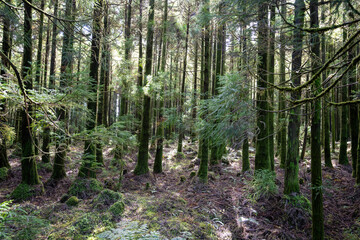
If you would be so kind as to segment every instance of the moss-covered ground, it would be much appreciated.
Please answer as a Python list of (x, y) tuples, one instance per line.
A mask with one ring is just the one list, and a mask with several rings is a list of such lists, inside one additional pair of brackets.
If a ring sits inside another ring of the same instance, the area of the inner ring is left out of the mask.
[[(113, 157), (111, 148), (104, 148), (105, 168), (97, 170), (97, 180), (85, 180), (77, 178), (81, 157), (83, 151), (81, 143), (70, 147), (66, 164), (67, 178), (57, 183), (49, 181), (50, 175), (49, 166), (40, 164), (38, 170), (45, 191), (42, 195), (36, 194), (27, 196), (10, 205), (19, 210), (19, 214), (35, 224), (29, 227), (28, 234), (23, 234), (24, 226), (20, 219), (18, 223), (6, 223), (8, 239), (225, 239), (310, 239), (311, 234), (310, 197), (310, 161), (307, 157), (301, 164), (300, 177), (302, 196), (284, 197), (282, 193), (284, 172), (276, 159), (276, 175), (264, 173), (255, 180), (252, 172), (241, 173), (241, 152), (230, 148), (221, 165), (210, 168), (208, 184), (199, 183), (196, 174), (200, 163), (197, 157), (197, 144), (184, 139), (183, 157), (179, 158), (176, 152), (176, 143), (164, 145), (163, 173), (136, 176), (132, 173), (136, 162), (136, 149), (130, 149), (128, 154), (124, 155), (125, 171), (121, 175), (118, 166), (111, 164)], [(325, 232), (328, 239), (360, 239), (360, 191), (354, 188), (354, 181), (351, 176), (351, 167), (336, 165), (337, 152), (333, 156), (335, 169), (323, 169), (324, 194)], [(0, 183), (0, 203), (12, 199), (11, 193), (19, 186), (21, 178), (20, 159), (13, 153), (10, 158), (12, 167), (9, 176)], [(155, 153), (151, 149), (149, 170), (151, 170)], [(254, 151), (250, 150), (250, 161), (253, 169)], [(275, 180), (274, 184), (268, 184), (270, 178)], [(41, 231), (35, 227), (41, 222)]]

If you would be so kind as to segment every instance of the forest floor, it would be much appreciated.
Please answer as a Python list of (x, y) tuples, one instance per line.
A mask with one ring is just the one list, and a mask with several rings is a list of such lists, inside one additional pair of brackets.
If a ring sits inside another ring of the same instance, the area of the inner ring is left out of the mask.
[[(106, 221), (92, 207), (93, 197), (81, 201), (77, 207), (71, 207), (59, 202), (77, 176), (82, 153), (82, 144), (70, 147), (67, 169), (67, 178), (56, 186), (45, 184), (45, 193), (20, 203), (20, 207), (28, 213), (41, 219), (45, 219), (51, 224), (39, 233), (35, 239), (97, 239), (101, 237), (105, 239), (254, 239), (311, 239), (310, 176), (310, 161), (307, 157), (300, 165), (301, 197), (287, 198), (282, 195), (284, 170), (280, 169), (276, 158), (276, 186), (271, 193), (263, 196), (257, 185), (262, 183), (254, 181), (253, 172), (241, 174), (241, 151), (230, 150), (219, 166), (210, 169), (208, 184), (204, 185), (197, 181), (196, 173), (199, 166), (196, 144), (186, 140), (184, 144), (183, 156), (177, 156), (175, 144), (166, 144), (164, 151), (163, 173), (154, 175), (134, 176), (132, 171), (136, 162), (136, 153), (128, 154), (125, 158), (127, 171), (123, 178), (121, 190), (125, 204), (125, 211), (122, 218), (117, 220), (117, 223)], [(325, 226), (326, 239), (360, 239), (360, 190), (355, 187), (355, 182), (351, 175), (351, 166), (336, 165), (337, 153), (333, 153), (334, 169), (323, 168), (323, 183)], [(21, 168), (19, 158), (13, 153), (10, 158), (12, 168), (10, 177), (0, 184), (0, 203), (9, 199), (10, 194), (21, 181)], [(105, 170), (98, 174), (98, 180), (111, 188), (119, 178), (119, 170), (109, 165), (112, 158), (111, 149), (104, 149)], [(51, 174), (51, 168), (47, 165), (39, 164), (39, 173), (42, 182), (46, 182)], [(150, 173), (152, 170), (154, 152), (150, 151)], [(254, 163), (254, 151), (250, 148), (250, 157), (252, 168)]]

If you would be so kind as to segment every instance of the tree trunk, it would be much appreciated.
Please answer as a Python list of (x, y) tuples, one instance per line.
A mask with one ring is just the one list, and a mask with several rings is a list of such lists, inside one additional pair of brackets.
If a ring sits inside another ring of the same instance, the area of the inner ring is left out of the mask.
[[(150, 96), (144, 94), (143, 103), (142, 122), (139, 147), (137, 163), (134, 172), (135, 175), (140, 175), (145, 174), (149, 172), (148, 163), (148, 156), (150, 128), (150, 106), (151, 100)], [(150, 5), (148, 22), (147, 33), (146, 55), (145, 74), (145, 81), (147, 76), (151, 75), (152, 64), (153, 50), (154, 21), (154, 0), (150, 0), (149, 5)]]
[[(312, 102), (313, 116), (312, 114), (311, 137), (311, 172), (312, 194), (312, 239), (316, 240), (320, 240), (324, 239), (324, 224), (323, 207), (322, 184), (321, 161), (321, 100), (318, 99)], [(320, 40), (318, 31), (311, 34), (310, 41), (311, 46), (310, 51), (312, 70), (311, 74), (314, 75), (320, 67)], [(318, 9), (318, 0), (310, 0), (310, 28), (319, 28)], [(320, 76), (313, 82), (312, 91), (315, 95), (321, 92), (321, 78)]]
[[(300, 107), (295, 107), (290, 110), (288, 128), (288, 143), (287, 160), (285, 166), (284, 194), (297, 193), (299, 192), (299, 184), (298, 177), (299, 165), (299, 142), (300, 120)], [(301, 79), (301, 64), (303, 41), (303, 35), (302, 31), (298, 29), (294, 29), (293, 44), (291, 77), (293, 86), (295, 87), (300, 85)], [(294, 24), (300, 28), (303, 28), (304, 20), (305, 4), (303, 0), (295, 0), (295, 13)], [(291, 93), (291, 100), (297, 100), (301, 97), (301, 93), (299, 91), (295, 91)]]
[[(157, 140), (156, 151), (153, 169), (154, 173), (161, 173), (162, 171), (163, 146), (164, 132), (164, 121), (163, 116), (164, 106), (164, 102), (165, 94), (164, 96), (165, 88), (165, 82), (161, 83), (163, 84), (162, 89), (160, 95), (160, 102), (158, 119), (157, 134)], [(160, 70), (163, 74), (165, 71), (166, 64), (167, 38), (167, 27), (168, 5), (168, 0), (165, 0), (164, 8), (163, 27), (162, 38), (163, 36), (163, 43), (161, 61), (161, 66)]]
[[(93, 17), (92, 30), (91, 53), (90, 61), (89, 86), (89, 91), (93, 94), (97, 93), (99, 74), (99, 64), (101, 37), (102, 30), (101, 29), (101, 21), (103, 13), (103, 0), (97, 0), (95, 3)], [(96, 147), (93, 141), (89, 137), (85, 142), (83, 161), (82, 165), (79, 171), (79, 177), (88, 177), (95, 178), (96, 176), (95, 170), (98, 164), (96, 160)], [(89, 99), (87, 105), (88, 111), (90, 115), (87, 119), (86, 126), (86, 130), (90, 131), (94, 130), (95, 126), (95, 120), (97, 104), (96, 100)]]
[[(56, 112), (57, 112), (57, 117), (60, 123), (61, 128), (58, 132), (59, 140), (56, 144), (56, 151), (54, 160), (53, 171), (51, 178), (55, 180), (60, 180), (66, 177), (65, 165), (67, 146), (67, 133), (68, 117), (67, 119), (68, 112), (65, 107), (59, 107)], [(74, 25), (70, 22), (65, 22), (62, 52), (60, 72), (60, 92), (66, 93), (64, 90), (68, 87), (72, 80), (73, 61), (74, 49), (73, 51), (74, 33)], [(65, 18), (71, 20), (75, 19), (73, 11), (75, 12), (76, 6), (75, 0), (66, 0)]]
[[(40, 182), (37, 170), (34, 147), (32, 139), (33, 135), (31, 126), (32, 124), (32, 117), (29, 115), (34, 113), (32, 111), (33, 107), (30, 102), (26, 102), (24, 109), (22, 110), (21, 137), (22, 154), (21, 158), (22, 178), (22, 183), (32, 185), (39, 184)], [(32, 4), (32, 0), (27, 0), (29, 1), (24, 1), (24, 48), (23, 55), (22, 74), (22, 78), (26, 80), (24, 86), (27, 91), (33, 89), (33, 83), (31, 75), (28, 74), (30, 67), (31, 69), (32, 55), (32, 9), (30, 4)]]
[[(203, 27), (204, 41), (204, 53), (203, 80), (202, 89), (201, 87), (202, 99), (204, 100), (208, 99), (209, 95), (210, 70), (210, 50), (209, 52), (210, 46), (210, 30), (209, 21), (206, 21)], [(205, 136), (201, 136), (200, 140), (201, 142), (201, 158), (198, 173), (199, 180), (204, 183), (207, 183), (208, 177), (208, 157), (209, 159), (208, 152), (208, 140)], [(209, 7), (209, 0), (204, 0), (203, 15), (208, 16), (210, 12)], [(204, 109), (204, 114), (200, 117), (206, 121), (206, 113), (207, 107), (205, 102), (201, 107)]]
[(256, 105), (257, 111), (257, 123), (256, 125), (259, 130), (259, 135), (258, 133), (256, 143), (255, 166), (255, 170), (266, 169), (271, 169), (270, 162), (269, 152), (268, 123), (268, 108), (269, 108), (267, 100), (267, 70), (268, 48), (268, 3), (264, 1), (260, 1), (258, 8), (258, 48), (257, 83)]

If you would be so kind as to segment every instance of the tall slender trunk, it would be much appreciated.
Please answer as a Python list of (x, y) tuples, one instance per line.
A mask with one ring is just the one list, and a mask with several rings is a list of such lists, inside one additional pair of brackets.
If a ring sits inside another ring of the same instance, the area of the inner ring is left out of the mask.
[[(270, 10), (270, 24), (269, 45), (268, 68), (268, 76), (267, 80), (270, 84), (274, 84), (275, 64), (275, 33), (276, 29), (275, 24), (275, 3), (271, 3)], [(275, 169), (274, 158), (274, 115), (273, 111), (274, 109), (274, 92), (273, 88), (269, 88), (268, 93), (269, 110), (268, 117), (268, 134), (269, 154), (270, 166), (272, 171), (276, 170)]]
[[(102, 30), (101, 27), (101, 21), (103, 14), (103, 0), (96, 0), (94, 7), (92, 29), (92, 33), (90, 65), (89, 82), (89, 91), (96, 96), (97, 92), (99, 75), (99, 64), (101, 37)], [(84, 152), (82, 165), (79, 171), (79, 177), (91, 177), (95, 179), (96, 175), (95, 171), (98, 164), (96, 160), (96, 146), (91, 138), (85, 140)], [(96, 124), (95, 120), (97, 104), (96, 100), (89, 99), (87, 105), (89, 115), (87, 119), (86, 126), (86, 130), (90, 131), (94, 129)]]
[[(163, 115), (164, 107), (165, 95), (164, 95), (166, 87), (165, 85), (165, 81), (164, 80), (160, 96), (160, 104), (159, 108), (158, 121), (159, 123), (157, 129), (157, 140), (156, 151), (153, 169), (154, 173), (161, 173), (162, 171), (163, 146), (164, 132), (164, 123)], [(167, 38), (167, 28), (168, 6), (168, 0), (165, 0), (164, 5), (163, 29), (162, 35), (163, 39), (161, 62), (161, 66), (160, 70), (163, 74), (165, 71), (166, 64)]]
[[(208, 99), (209, 95), (210, 71), (210, 50), (209, 52), (210, 46), (210, 29), (209, 22), (206, 22), (203, 27), (204, 41), (204, 56), (203, 71), (203, 81), (201, 91), (202, 95), (201, 96), (203, 100)], [(208, 177), (208, 152), (209, 140), (204, 136), (200, 136), (201, 146), (201, 158), (198, 173), (199, 180), (204, 183), (207, 183)], [(204, 0), (203, 14), (206, 16), (210, 14), (209, 5), (209, 0)], [(206, 117), (207, 107), (205, 102), (201, 107), (204, 109), (204, 114), (200, 117), (206, 121)]]
[[(135, 175), (140, 175), (145, 174), (149, 172), (148, 163), (148, 155), (150, 128), (150, 106), (151, 100), (150, 96), (144, 94), (143, 103), (142, 122), (139, 147), (137, 163), (134, 172)], [(154, 4), (155, 6), (154, 0), (150, 0), (149, 5), (150, 5), (148, 22), (147, 29), (147, 36), (146, 53), (145, 76), (145, 81), (147, 76), (151, 75), (152, 64), (153, 50), (154, 23)]]
[[(321, 100), (317, 99), (312, 104), (313, 114), (312, 114), (311, 137), (311, 172), (312, 194), (312, 238), (315, 240), (319, 240), (324, 239), (324, 224), (323, 207), (322, 184), (321, 161)], [(310, 42), (311, 46), (310, 51), (312, 70), (311, 74), (314, 75), (318, 70), (320, 66), (320, 42), (319, 33), (315, 32), (311, 33)], [(310, 0), (310, 27), (315, 28), (319, 28), (318, 9), (318, 0)], [(320, 76), (313, 82), (312, 91), (315, 95), (321, 92), (321, 78)]]
[[(348, 160), (347, 151), (348, 129), (348, 107), (349, 106), (345, 105), (341, 107), (341, 115), (340, 136), (340, 145), (339, 160), (339, 164), (345, 165), (349, 164)], [(347, 97), (347, 76), (342, 78), (341, 84), (342, 82), (341, 91), (341, 100), (342, 102), (346, 102), (348, 98)], [(346, 42), (348, 35), (347, 29), (343, 29), (343, 42)], [(344, 23), (345, 21), (345, 12), (344, 14)]]
[(185, 50), (183, 64), (183, 70), (181, 86), (180, 98), (179, 115), (180, 121), (179, 128), (178, 143), (177, 152), (180, 153), (182, 152), (182, 147), (183, 149), (182, 142), (184, 137), (184, 133), (185, 129), (183, 121), (184, 105), (185, 91), (186, 71), (187, 63), (188, 43), (189, 36), (190, 20), (190, 9), (188, 9), (187, 22), (186, 29), (185, 46)]
[[(280, 134), (279, 138), (280, 146), (280, 166), (281, 168), (285, 168), (286, 158), (286, 152), (287, 148), (286, 141), (286, 135), (287, 131), (286, 128), (286, 113), (281, 111), (282, 110), (286, 108), (286, 104), (285, 93), (283, 92), (279, 92), (279, 112), (280, 110), (279, 116)], [(286, 54), (285, 50), (286, 40), (285, 30), (281, 27), (280, 38), (280, 70), (279, 68), (280, 76), (280, 85), (284, 85), (286, 80), (286, 74), (285, 70), (286, 66), (285, 64), (286, 58)], [(281, 13), (284, 18), (286, 18), (286, 2), (285, 0), (281, 0)]]
[[(2, 49), (2, 53), (10, 59), (11, 47), (11, 40), (10, 19), (8, 16), (4, 16), (3, 19), (3, 28)], [(0, 131), (1, 140), (0, 141), (0, 168), (7, 167), (5, 168), (10, 168), (10, 165), (8, 159), (6, 138), (4, 137), (2, 132)], [(6, 115), (8, 114), (7, 111), (6, 101), (4, 100), (0, 100), (0, 130), (5, 124), (6, 126), (7, 119)], [(9, 65), (6, 61), (2, 61), (2, 65), (7, 69), (1, 69), (0, 73), (1, 77), (5, 77), (0, 79), (0, 84), (5, 83), (6, 79), (5, 75), (8, 68), (9, 70)], [(11, 3), (11, 0), (7, 0), (8, 3)]]
[[(285, 165), (285, 179), (284, 194), (289, 194), (294, 192), (298, 193), (299, 191), (298, 170), (299, 172), (299, 142), (300, 120), (300, 106), (290, 109), (288, 128), (288, 138), (287, 159)], [(297, 28), (293, 30), (293, 41), (292, 64), (291, 76), (293, 87), (300, 85), (301, 79), (301, 64), (303, 41), (303, 32)], [(305, 4), (303, 0), (295, 0), (295, 13), (294, 24), (300, 28), (303, 28), (304, 20)], [(291, 99), (296, 100), (300, 99), (301, 95), (300, 91), (295, 91), (291, 93)]]
[[(32, 185), (40, 183), (39, 177), (37, 171), (34, 146), (33, 142), (32, 123), (32, 117), (29, 115), (34, 113), (32, 111), (33, 107), (32, 104), (26, 101), (25, 105), (22, 111), (21, 136), (22, 155), (21, 156), (22, 182), (26, 184)], [(22, 77), (25, 81), (25, 84), (24, 84), (26, 91), (33, 89), (33, 82), (30, 70), (31, 68), (33, 46), (32, 41), (32, 9), (30, 4), (32, 4), (32, 0), (27, 0), (29, 1), (24, 1), (24, 49), (23, 54), (22, 73)]]
[[(51, 54), (50, 65), (50, 72), (48, 88), (51, 89), (55, 89), (55, 77), (56, 59), (57, 37), (57, 26), (58, 4), (58, 0), (55, 0), (54, 5), (54, 11), (53, 15), (54, 15), (52, 30)], [(51, 161), (50, 160), (50, 147), (49, 147), (51, 140), (50, 135), (51, 129), (49, 125), (46, 125), (44, 129), (43, 136), (43, 140), (42, 153), (43, 151), (42, 161), (46, 163)]]
[(260, 1), (258, 8), (258, 46), (257, 81), (256, 105), (257, 109), (257, 123), (256, 125), (259, 130), (259, 135), (258, 133), (256, 143), (255, 166), (255, 170), (264, 169), (271, 169), (270, 164), (269, 152), (268, 123), (268, 108), (269, 108), (267, 100), (267, 70), (268, 48), (268, 3), (265, 1)]
[[(60, 180), (66, 177), (65, 165), (67, 146), (67, 136), (66, 136), (68, 121), (67, 114), (68, 116), (68, 110), (64, 107), (60, 107), (56, 110), (57, 114), (57, 117), (60, 123), (61, 128), (58, 132), (59, 136), (59, 140), (56, 144), (56, 151), (54, 160), (53, 171), (51, 178), (55, 180)], [(73, 56), (74, 52), (73, 48), (74, 36), (74, 25), (70, 22), (66, 22), (64, 28), (64, 32), (62, 52), (60, 72), (60, 92), (66, 93), (65, 90), (68, 87), (72, 80), (73, 60)], [(65, 18), (70, 20), (74, 20), (74, 14), (76, 7), (75, 0), (66, 0)]]
[[(249, 89), (250, 89), (250, 83), (251, 79), (247, 70), (249, 62), (248, 51), (249, 51), (248, 46), (248, 42), (249, 36), (248, 32), (247, 27), (245, 24), (242, 28), (243, 36), (242, 35), (243, 42), (242, 40), (243, 51), (243, 55), (242, 64), (239, 64), (239, 70), (241, 66), (246, 69), (246, 80), (245, 84), (247, 85), (246, 99), (247, 101), (251, 97)], [(242, 172), (246, 172), (246, 171), (250, 170), (249, 151), (249, 140), (248, 133), (249, 132), (245, 131), (244, 136), (242, 147)]]

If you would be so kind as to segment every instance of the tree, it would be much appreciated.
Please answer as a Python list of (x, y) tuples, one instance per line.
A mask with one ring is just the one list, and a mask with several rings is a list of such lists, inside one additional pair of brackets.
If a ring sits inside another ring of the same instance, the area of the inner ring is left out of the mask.
[[(6, 102), (5, 100), (0, 100), (0, 134), (1, 138), (0, 147), (0, 168), (7, 167), (5, 168), (10, 168), (10, 165), (8, 160), (7, 149), (7, 144), (5, 134), (6, 136), (5, 130), (6, 132), (5, 127), (7, 119), (6, 117), (7, 113)], [(3, 25), (2, 48), (2, 53), (9, 59), (11, 58), (10, 54), (11, 46), (10, 44), (11, 40), (10, 20), (10, 16), (9, 15), (3, 17)], [(5, 82), (6, 76), (5, 78), (6, 71), (5, 69), (1, 69), (0, 73), (1, 77), (0, 82), (1, 84)], [(2, 64), (4, 68), (9, 69), (9, 63), (4, 60), (3, 59)], [(8, 12), (11, 9), (7, 8), (6, 8)], [(9, 0), (6, 2), (11, 3), (11, 1)]]
[[(60, 92), (66, 93), (66, 89), (69, 85), (72, 79), (73, 61), (74, 49), (73, 51), (74, 36), (74, 23), (67, 21), (65, 24), (63, 42), (61, 62), (60, 73), (60, 84), (59, 88)], [(56, 144), (56, 151), (54, 160), (53, 171), (51, 178), (55, 180), (60, 180), (66, 177), (65, 166), (66, 155), (67, 147), (67, 133), (66, 133), (68, 122), (68, 113), (67, 108), (63, 106), (57, 109), (57, 117), (60, 122), (61, 129), (58, 133), (58, 141)], [(69, 20), (74, 20), (74, 14), (76, 10), (76, 4), (75, 0), (66, 0), (65, 18)]]
[[(208, 99), (209, 95), (210, 70), (210, 64), (211, 60), (210, 57), (210, 31), (209, 16), (210, 12), (209, 5), (209, 0), (203, 0), (202, 13), (204, 18), (203, 29), (204, 46), (203, 50), (203, 82), (201, 86), (201, 99), (204, 100)], [(204, 136), (200, 136), (201, 155), (200, 160), (200, 164), (198, 172), (198, 177), (200, 182), (207, 183), (208, 179), (208, 157), (209, 159), (208, 152), (209, 140)], [(201, 106), (203, 113), (201, 117), (205, 122), (206, 120), (206, 112), (207, 106), (205, 101)]]
[[(100, 49), (102, 29), (101, 28), (101, 22), (103, 14), (103, 0), (96, 0), (94, 7), (92, 29), (91, 54), (90, 61), (89, 86), (89, 92), (94, 95), (88, 99), (87, 108), (88, 108), (89, 116), (87, 117), (86, 128), (89, 132), (94, 130), (96, 124), (95, 120), (97, 104), (96, 97), (98, 84), (99, 72)], [(95, 178), (96, 176), (95, 169), (97, 165), (96, 158), (96, 147), (94, 141), (90, 137), (85, 140), (84, 152), (83, 159), (83, 163), (79, 171), (79, 177), (86, 177)]]
[(268, 108), (269, 108), (267, 100), (267, 70), (268, 48), (268, 3), (265, 1), (260, 1), (258, 7), (258, 25), (257, 29), (258, 33), (258, 52), (257, 75), (257, 85), (256, 102), (256, 106), (258, 110), (257, 117), (257, 123), (256, 125), (259, 130), (259, 134), (257, 135), (256, 146), (257, 151), (255, 157), (255, 170), (266, 169), (270, 169), (269, 145), (268, 132)]
[[(32, 117), (29, 115), (32, 114), (33, 107), (31, 102), (26, 101), (21, 112), (22, 119), (21, 120), (21, 146), (22, 150), (21, 159), (22, 179), (22, 183), (30, 185), (35, 185), (40, 183), (35, 158), (35, 151), (33, 142), (32, 121)], [(25, 88), (27, 92), (33, 88), (33, 82), (31, 74), (32, 54), (33, 49), (32, 44), (32, 7), (29, 5), (32, 4), (32, 0), (24, 0), (24, 46), (22, 68), (21, 70)]]
[[(142, 121), (141, 126), (137, 164), (134, 171), (134, 175), (140, 175), (148, 173), (149, 170), (148, 165), (148, 148), (150, 132), (150, 107), (151, 99), (149, 95), (144, 94), (143, 101)], [(154, 23), (154, 0), (150, 0), (149, 5), (150, 5), (148, 22), (147, 29), (147, 33), (146, 56), (145, 73), (144, 80), (146, 86), (147, 77), (151, 75), (152, 64), (153, 50), (153, 45)]]
[[(154, 173), (161, 173), (162, 171), (163, 146), (164, 132), (164, 121), (163, 117), (164, 107), (164, 102), (165, 94), (164, 96), (165, 88), (165, 82), (163, 82), (162, 91), (161, 89), (160, 98), (160, 102), (158, 118), (157, 136), (156, 151), (153, 169)], [(167, 28), (168, 6), (168, 0), (165, 0), (164, 3), (163, 29), (162, 35), (163, 39), (162, 52), (161, 61), (161, 65), (160, 72), (165, 73), (166, 62), (167, 40)]]
[[(324, 225), (323, 208), (322, 185), (321, 160), (321, 100), (319, 99), (312, 102), (312, 107), (313, 111), (311, 129), (311, 169), (312, 203), (312, 238), (315, 240), (324, 239)], [(310, 49), (312, 76), (314, 76), (319, 68), (321, 60), (320, 51), (320, 40), (318, 31), (311, 34), (310, 39), (311, 48)], [(310, 28), (319, 28), (318, 9), (318, 0), (310, 0)], [(318, 75), (312, 86), (312, 90), (315, 95), (321, 92), (321, 75)]]
[[(284, 194), (289, 194), (294, 192), (299, 193), (298, 169), (299, 171), (299, 142), (300, 120), (300, 107), (295, 105), (291, 108), (289, 116), (288, 131), (288, 144), (287, 159), (285, 164)], [(299, 28), (303, 28), (304, 20), (305, 4), (303, 0), (295, 0), (295, 9), (294, 24), (297, 28), (293, 29), (293, 41), (292, 64), (291, 75), (292, 83), (294, 87), (299, 86), (301, 81), (301, 64), (303, 40), (303, 32)], [(291, 99), (296, 100), (300, 99), (301, 95), (301, 91), (293, 91), (291, 94)]]

